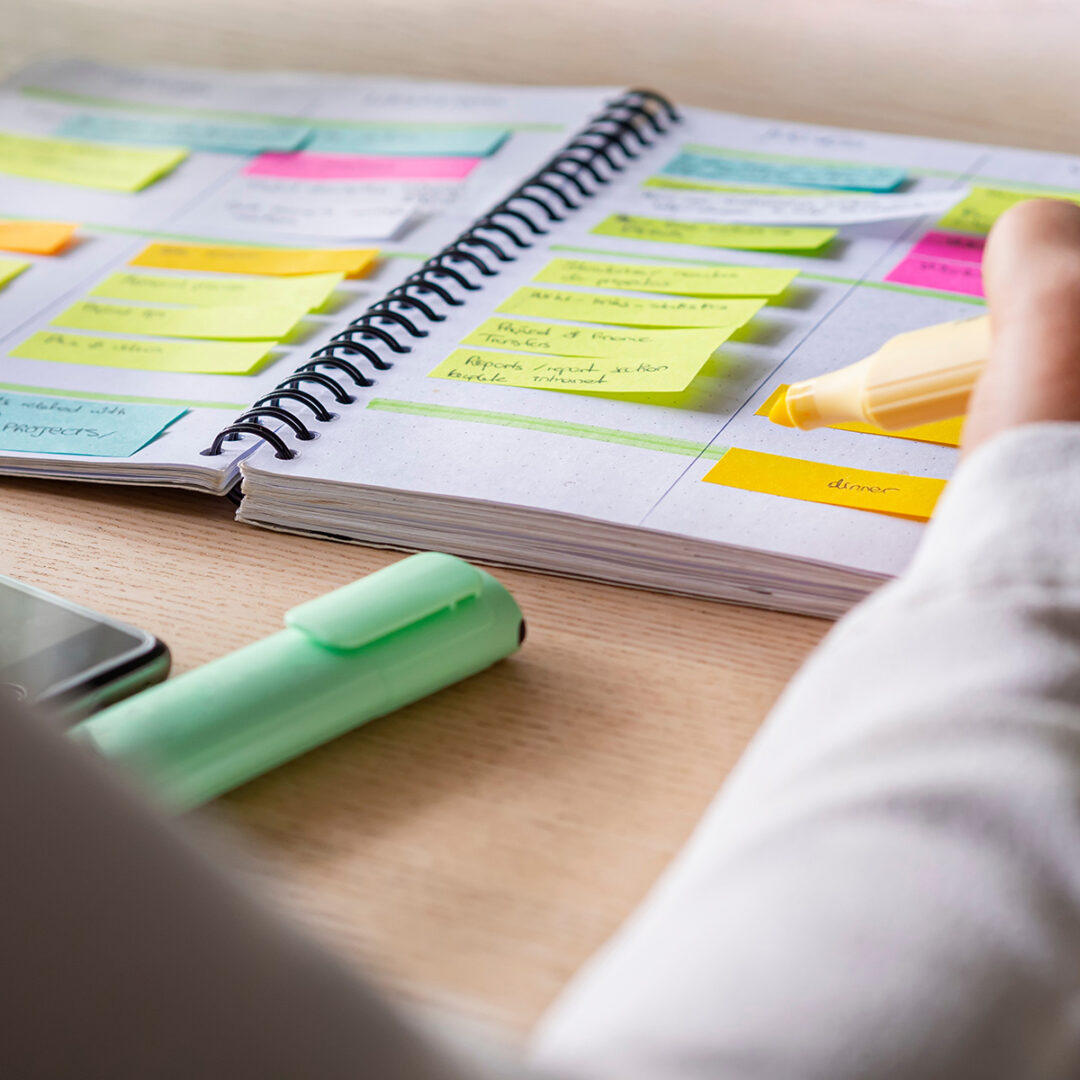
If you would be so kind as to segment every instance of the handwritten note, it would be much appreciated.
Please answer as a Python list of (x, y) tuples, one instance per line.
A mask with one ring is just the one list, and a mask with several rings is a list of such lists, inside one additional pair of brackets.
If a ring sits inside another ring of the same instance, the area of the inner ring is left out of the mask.
[(0, 288), (6, 285), (12, 280), (31, 266), (31, 262), (24, 260), (6, 258), (0, 257)]
[(652, 392), (657, 393), (678, 392), (684, 390), (706, 361), (707, 355), (668, 356), (655, 360), (629, 360), (610, 357), (592, 359), (539, 356), (518, 353), (494, 352), (463, 348), (457, 350), (430, 372), (429, 377), (493, 385), (555, 390), (574, 390), (605, 394)]
[(568, 325), (501, 318), (490, 318), (462, 340), (462, 344), (489, 348), (538, 353), (564, 357), (578, 357), (638, 359), (664, 359), (686, 355), (697, 359), (698, 367), (730, 336), (734, 328), (660, 330), (656, 331), (615, 329)]
[(341, 272), (350, 278), (361, 277), (371, 269), (378, 254), (377, 249), (302, 249), (215, 245), (152, 243), (131, 261), (129, 265), (168, 269), (225, 272), (262, 275), (295, 275), (328, 272)]
[(138, 191), (170, 172), (187, 156), (187, 150), (180, 148), (144, 149), (4, 133), (0, 133), (0, 172), (32, 179), (65, 183), (121, 192)]
[(245, 174), (307, 180), (462, 180), (480, 163), (481, 158), (444, 156), (435, 157), (407, 156), (398, 157), (340, 154), (321, 154), (301, 152), (290, 154), (262, 154), (245, 168)]
[(652, 300), (613, 294), (565, 291), (524, 286), (515, 292), (496, 309), (500, 313), (594, 323), (652, 328), (739, 327), (748, 322), (765, 304), (764, 299), (728, 300), (700, 300), (692, 299)]
[(216, 340), (277, 340), (286, 336), (304, 312), (298, 308), (268, 307), (212, 307), (174, 308), (128, 305), (91, 301), (81, 301), (72, 305), (51, 320), (50, 325), (74, 329), (113, 333)]
[(683, 221), (785, 225), (845, 225), (902, 219), (941, 214), (964, 197), (967, 189), (893, 194), (849, 194), (836, 192), (820, 195), (779, 195), (741, 192), (727, 193), (646, 188), (638, 193), (636, 200), (644, 213)]
[(211, 307), (220, 306), (270, 307), (278, 305), (301, 312), (316, 310), (324, 305), (344, 277), (341, 272), (294, 276), (281, 279), (237, 276), (196, 277), (125, 272), (115, 272), (90, 290), (89, 296), (140, 303), (156, 303)]
[(298, 149), (311, 136), (311, 128), (301, 124), (275, 123), (247, 123), (243, 124), (136, 117), (114, 114), (77, 114), (66, 119), (55, 132), (57, 136), (100, 142), (180, 147), (198, 151), (219, 152), (246, 155), (269, 151), (290, 151)]
[(1043, 197), (1061, 199), (1080, 203), (1080, 192), (1027, 191), (981, 186), (974, 186), (969, 195), (941, 218), (937, 225), (944, 229), (952, 229), (979, 234), (986, 234), (999, 216), (1014, 205), (1024, 200)]
[(836, 236), (837, 229), (831, 228), (686, 222), (642, 216), (617, 214), (611, 215), (590, 231), (594, 234), (641, 241), (748, 250), (817, 252)]
[(981, 263), (985, 247), (985, 240), (981, 237), (937, 231), (932, 231), (925, 234), (911, 249), (909, 254), (930, 259), (943, 259), (976, 263)]
[(134, 339), (92, 336), (40, 330), (9, 352), (12, 357), (53, 362), (171, 372), (240, 375), (252, 374), (270, 359), (267, 343), (145, 341)]
[(906, 173), (899, 168), (852, 163), (819, 161), (794, 161), (739, 156), (711, 151), (706, 148), (687, 148), (661, 170), (662, 175), (680, 176), (708, 181), (736, 181), (747, 183), (887, 192), (895, 190), (906, 180)]
[(0, 249), (32, 254), (53, 255), (63, 251), (71, 242), (78, 227), (72, 224), (38, 221), (0, 220)]
[(798, 270), (789, 269), (726, 266), (701, 268), (615, 262), (605, 262), (559, 258), (551, 261), (534, 277), (534, 281), (552, 284), (626, 290), (697, 297), (771, 297), (780, 295), (797, 276)]
[(946, 484), (945, 480), (866, 470), (740, 449), (730, 449), (703, 478), (709, 483), (772, 495), (925, 520), (929, 519)]
[(979, 297), (984, 297), (981, 264), (969, 262), (928, 258), (912, 255), (908, 255), (886, 275), (885, 280), (894, 283)]
[(510, 134), (509, 129), (474, 126), (406, 124), (398, 125), (373, 125), (360, 127), (341, 127), (319, 126), (305, 148), (310, 152), (373, 155), (393, 155), (485, 157), (495, 152)]
[[(859, 423), (840, 423), (827, 426), (833, 429), (922, 442), (953, 447), (960, 446), (964, 417), (957, 417), (951, 419), (925, 424), (902, 430), (887, 430), (871, 424)], [(756, 416), (768, 417), (773, 405), (787, 392), (788, 386), (781, 383), (755, 412)]]
[(135, 404), (2, 392), (0, 396), (0, 451), (116, 457), (130, 457), (188, 411), (183, 408)]

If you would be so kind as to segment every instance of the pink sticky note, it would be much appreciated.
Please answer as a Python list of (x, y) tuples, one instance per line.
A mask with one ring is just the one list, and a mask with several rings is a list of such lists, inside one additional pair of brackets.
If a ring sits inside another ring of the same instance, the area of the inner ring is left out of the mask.
[(270, 153), (258, 155), (243, 171), (248, 175), (310, 180), (461, 180), (483, 159), (476, 157), (440, 156), (436, 157), (406, 156), (399, 157), (295, 152), (291, 153)]
[(938, 231), (926, 233), (911, 250), (908, 255), (936, 259), (944, 259), (977, 263), (981, 262), (985, 246), (985, 238)]
[(984, 297), (980, 264), (968, 262), (926, 258), (910, 254), (886, 276), (885, 280), (892, 283), (911, 285), (924, 288), (975, 296)]

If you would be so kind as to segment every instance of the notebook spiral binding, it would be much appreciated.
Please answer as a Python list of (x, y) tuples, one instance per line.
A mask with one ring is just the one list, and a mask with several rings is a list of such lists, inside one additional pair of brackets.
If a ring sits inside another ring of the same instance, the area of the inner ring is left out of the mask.
[[(648, 89), (631, 89), (611, 103), (522, 184), (432, 258), (312, 353), (308, 359), (217, 434), (204, 456), (221, 455), (224, 443), (252, 434), (270, 445), (279, 459), (296, 456), (282, 433), (264, 425), (262, 420), (284, 424), (300, 442), (318, 437), (311, 427), (337, 418), (318, 396), (303, 388), (303, 384), (328, 390), (334, 403), (348, 407), (358, 400), (343, 384), (347, 376), (352, 388), (370, 388), (377, 380), (346, 357), (362, 357), (376, 373), (391, 369), (392, 363), (371, 346), (382, 343), (393, 355), (412, 351), (407, 339), (427, 337), (429, 332), (418, 322), (439, 323), (447, 319), (427, 302), (434, 296), (451, 308), (466, 303), (443, 286), (451, 281), (468, 293), (483, 288), (455, 267), (472, 267), (482, 280), (499, 275), (499, 264), (515, 261), (508, 248), (531, 248), (531, 237), (546, 235), (549, 230), (524, 211), (527, 206), (538, 212), (545, 224), (558, 224), (596, 193), (585, 178), (599, 187), (611, 181), (601, 164), (615, 174), (681, 119), (670, 100)], [(239, 482), (228, 495), (239, 503)], [(303, 416), (281, 402), (305, 407)]]

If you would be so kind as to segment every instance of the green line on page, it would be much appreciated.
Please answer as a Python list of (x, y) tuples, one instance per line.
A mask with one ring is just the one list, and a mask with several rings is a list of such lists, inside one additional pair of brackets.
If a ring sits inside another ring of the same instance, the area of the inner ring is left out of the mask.
[(491, 411), (381, 398), (373, 398), (367, 402), (366, 408), (398, 413), (524, 429), (631, 446), (638, 448), (695, 457), (720, 458), (727, 447), (707, 447), (704, 443), (536, 417)]
[(238, 111), (147, 103), (56, 90), (45, 87), (23, 86), (18, 89), (22, 95), (45, 100), (103, 108), (176, 116), (274, 124), (301, 124), (305, 126), (356, 129), (419, 128), (440, 127), (450, 129), (478, 128), (535, 132), (557, 132), (563, 130), (564, 125), (555, 123), (531, 122), (518, 123), (482, 122), (473, 123), (465, 121), (442, 122), (438, 121), (376, 122)]
[[(849, 286), (877, 288), (883, 290), (944, 299), (980, 306), (986, 306), (981, 298), (943, 291), (878, 281), (852, 279), (839, 276), (799, 270), (799, 278), (814, 280)], [(619, 251), (579, 246), (551, 244), (548, 250), (614, 258), (624, 261), (640, 260), (668, 264), (678, 264), (709, 267), (734, 265), (716, 260), (671, 256), (623, 250)]]
[(193, 408), (205, 408), (241, 412), (248, 408), (249, 404), (192, 400), (90, 392), (51, 387), (33, 386), (11, 383), (0, 383), (0, 391), (4, 391), (51, 395), (88, 400), (107, 401), (136, 404), (160, 405)]

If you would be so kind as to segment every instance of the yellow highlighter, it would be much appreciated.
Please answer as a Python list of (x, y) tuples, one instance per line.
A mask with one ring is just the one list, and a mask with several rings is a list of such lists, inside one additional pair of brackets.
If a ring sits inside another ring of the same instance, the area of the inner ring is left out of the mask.
[(867, 423), (892, 432), (964, 415), (970, 394), (989, 356), (990, 336), (988, 315), (933, 326), (897, 335), (865, 359), (831, 373), (791, 385), (769, 410), (769, 419), (779, 424), (804, 430), (845, 423)]

